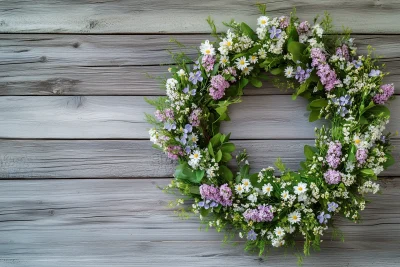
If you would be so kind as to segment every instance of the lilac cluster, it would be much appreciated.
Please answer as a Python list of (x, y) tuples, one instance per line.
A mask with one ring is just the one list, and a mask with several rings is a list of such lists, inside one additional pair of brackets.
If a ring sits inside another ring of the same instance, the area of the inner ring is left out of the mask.
[(350, 58), (348, 46), (345, 44), (341, 45), (343, 46), (337, 48), (336, 50), (336, 54), (337, 56), (345, 58), (348, 62)]
[(308, 34), (309, 30), (310, 30), (311, 26), (308, 21), (304, 21), (302, 22), (301, 22), (297, 28), (297, 31), (299, 35), (306, 34)]
[(280, 21), (279, 27), (283, 29), (287, 28), (290, 22), (288, 17), (286, 16), (283, 16), (279, 17), (279, 23)]
[(359, 164), (363, 164), (365, 163), (368, 156), (368, 151), (365, 149), (361, 148), (357, 150), (356, 154), (356, 158)]
[(326, 160), (328, 164), (331, 168), (335, 169), (339, 166), (342, 154), (342, 146), (340, 142), (336, 141), (337, 142), (330, 142), (328, 151), (326, 156)]
[(273, 213), (271, 209), (272, 207), (269, 205), (260, 205), (256, 208), (258, 209), (247, 209), (243, 214), (244, 217), (246, 221), (261, 222), (267, 222), (272, 221), (273, 217), (274, 219)]
[(298, 66), (296, 71), (295, 74), (296, 81), (297, 79), (299, 83), (303, 83), (304, 82), (309, 78), (312, 71), (312, 69), (307, 69), (305, 70)]
[(231, 82), (236, 82), (236, 78), (235, 78), (237, 75), (236, 69), (233, 67), (227, 67), (227, 68), (223, 70), (223, 73), (229, 75), (231, 75), (234, 76), (229, 79)]
[(326, 58), (321, 49), (317, 48), (312, 48), (311, 50), (312, 64), (310, 64), (314, 67), (317, 67), (317, 74), (320, 78), (321, 83), (324, 85), (326, 91), (331, 91), (336, 85), (340, 84), (340, 82), (337, 78), (337, 74), (336, 73), (326, 62)]
[(325, 180), (328, 184), (338, 184), (341, 180), (341, 176), (340, 172), (336, 170), (331, 170), (331, 169), (326, 172), (325, 172), (324, 176)]
[(192, 126), (196, 127), (200, 125), (200, 121), (201, 109), (199, 108), (195, 108), (197, 109), (194, 109), (191, 113), (189, 117), (189, 122), (190, 122)]
[(232, 192), (228, 185), (229, 184), (224, 184), (218, 188), (211, 185), (204, 184), (200, 186), (200, 193), (203, 200), (203, 201), (199, 202), (198, 205), (205, 208), (214, 207), (220, 204), (223, 206), (232, 206)]
[(156, 110), (155, 115), (155, 116), (160, 122), (164, 122), (168, 119), (174, 120), (174, 114), (173, 110), (168, 108), (169, 109), (165, 109), (164, 112), (160, 111), (161, 110)]
[(168, 146), (166, 151), (169, 158), (175, 160), (177, 160), (179, 156), (183, 156), (184, 154), (181, 147), (179, 146)]
[(202, 65), (204, 68), (206, 72), (211, 72), (209, 71), (213, 70), (215, 61), (217, 59), (213, 56), (209, 55), (205, 55), (204, 57), (203, 55), (202, 61)]
[(394, 93), (394, 85), (392, 84), (385, 84), (380, 87), (380, 91), (382, 91), (382, 93), (376, 94), (373, 98), (373, 100), (375, 104), (384, 104)]
[(209, 89), (210, 93), (209, 93), (215, 101), (216, 100), (220, 99), (224, 96), (225, 92), (225, 88), (226, 89), (230, 86), (228, 81), (226, 81), (224, 77), (221, 75), (216, 75), (211, 78), (211, 86)]

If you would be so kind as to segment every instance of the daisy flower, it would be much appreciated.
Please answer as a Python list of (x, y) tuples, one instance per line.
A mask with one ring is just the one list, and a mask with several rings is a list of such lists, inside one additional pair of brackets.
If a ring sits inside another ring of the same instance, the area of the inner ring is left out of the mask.
[(249, 179), (243, 179), (242, 181), (242, 185), (245, 192), (248, 192), (249, 191), (251, 187), (251, 183)]
[(281, 238), (282, 237), (285, 235), (284, 229), (281, 227), (276, 227), (274, 231), (275, 235)]
[(220, 57), (220, 63), (222, 67), (225, 67), (229, 62), (229, 58), (226, 56), (224, 55)]
[(260, 49), (258, 52), (258, 54), (261, 59), (265, 59), (266, 57), (266, 51), (264, 49)]
[(257, 21), (257, 25), (264, 28), (268, 26), (269, 22), (269, 18), (265, 16), (262, 16), (258, 18)]
[(240, 196), (244, 191), (244, 188), (242, 184), (237, 184), (235, 187), (236, 194), (237, 192)]
[(299, 211), (295, 211), (293, 212), (288, 215), (288, 219), (291, 224), (298, 223), (301, 221), (301, 215)]
[(236, 65), (239, 70), (244, 70), (244, 68), (248, 67), (249, 63), (246, 59), (246, 57), (244, 56), (241, 57), (236, 60)]
[(292, 66), (287, 66), (285, 69), (284, 74), (285, 72), (285, 77), (288, 78), (292, 78), (293, 76), (294, 70)]
[(246, 67), (243, 69), (243, 73), (246, 75), (249, 75), (250, 73), (253, 69), (253, 67), (249, 66), (250, 67)]
[(305, 183), (300, 182), (297, 186), (294, 187), (294, 193), (298, 195), (305, 193), (307, 190), (307, 184)]
[(209, 43), (209, 40), (206, 40), (205, 42), (201, 44), (200, 49), (200, 50), (203, 55), (208, 55), (212, 56), (215, 55), (215, 49), (214, 49), (212, 44)]
[(183, 76), (187, 73), (182, 69), (180, 69), (177, 73), (178, 75), (182, 77)]
[(273, 188), (271, 184), (269, 183), (264, 185), (263, 184), (262, 190), (265, 195), (270, 196), (270, 195), (273, 190)]
[(257, 194), (253, 193), (254, 194), (250, 194), (247, 198), (250, 202), (255, 203), (257, 200)]
[(258, 59), (256, 55), (252, 55), (250, 58), (250, 62), (253, 64), (257, 63)]
[(290, 195), (288, 191), (289, 190), (284, 190), (281, 194), (281, 198), (285, 201), (287, 201), (289, 199)]
[(198, 150), (196, 150), (189, 156), (190, 160), (188, 163), (190, 166), (194, 168), (197, 167), (200, 161), (201, 157), (200, 151)]

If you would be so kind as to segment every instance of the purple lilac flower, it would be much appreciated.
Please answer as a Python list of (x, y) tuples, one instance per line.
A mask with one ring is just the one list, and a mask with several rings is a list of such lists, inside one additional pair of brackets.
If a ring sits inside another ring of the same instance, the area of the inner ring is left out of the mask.
[(169, 158), (175, 160), (179, 159), (178, 158), (178, 156), (183, 156), (184, 154), (181, 147), (179, 146), (168, 146), (166, 151)]
[[(232, 192), (227, 183), (218, 188), (211, 185), (204, 184), (200, 186), (200, 193), (203, 200), (207, 201), (207, 200), (212, 202), (205, 202), (201, 205), (211, 203), (213, 202), (217, 204), (221, 204), (223, 206), (231, 206), (232, 204)], [(199, 204), (200, 206), (200, 201)]]
[(288, 28), (289, 22), (289, 18), (285, 16), (280, 16), (282, 17), (279, 17), (280, 24), (279, 25), (280, 28), (285, 29), (287, 26)]
[(340, 172), (335, 170), (329, 169), (329, 170), (325, 172), (324, 176), (325, 180), (328, 184), (338, 184), (341, 180), (341, 176)]
[(202, 112), (200, 108), (195, 108), (197, 109), (194, 109), (191, 113), (189, 117), (189, 122), (190, 122), (192, 126), (196, 127), (200, 125), (200, 118), (201, 112)]
[(341, 161), (341, 157), (342, 153), (341, 148), (342, 150), (342, 146), (340, 142), (336, 141), (337, 142), (330, 142), (326, 158), (326, 160), (328, 164), (331, 168), (336, 169), (339, 165)]
[(337, 210), (335, 209), (337, 209), (339, 205), (338, 204), (334, 202), (330, 202), (329, 204), (328, 202), (328, 210), (329, 212), (333, 212)]
[(379, 70), (372, 69), (369, 74), (370, 77), (376, 77), (380, 75), (381, 73), (381, 71)]
[(311, 53), (312, 61), (311, 66), (316, 67), (317, 67), (317, 74), (320, 78), (321, 83), (324, 85), (326, 91), (330, 91), (338, 84), (340, 84), (340, 82), (337, 78), (337, 74), (334, 70), (330, 68), (329, 64), (326, 63), (326, 57), (323, 53), (321, 49), (317, 48), (313, 48), (311, 49)]
[(317, 220), (318, 218), (320, 224), (326, 224), (328, 220), (329, 218), (330, 220), (331, 216), (330, 214), (324, 214), (326, 213), (322, 211), (317, 217)]
[(394, 84), (385, 84), (380, 87), (380, 91), (383, 93), (376, 94), (373, 98), (374, 103), (377, 104), (383, 104), (387, 101), (388, 101), (390, 97), (394, 94)]
[(215, 61), (217, 59), (213, 56), (209, 55), (205, 55), (204, 57), (203, 55), (202, 61), (202, 65), (204, 68), (206, 72), (211, 72), (209, 71), (213, 70)]
[(344, 58), (348, 61), (350, 58), (349, 54), (349, 50), (346, 44), (341, 45), (343, 46), (337, 48), (336, 51), (336, 55)]
[(261, 222), (267, 222), (272, 221), (273, 217), (274, 219), (273, 213), (271, 210), (271, 206), (269, 205), (260, 205), (256, 208), (258, 209), (247, 209), (243, 214), (244, 217), (246, 221)]
[(314, 67), (315, 67), (321, 64), (325, 64), (326, 62), (326, 57), (324, 53), (323, 53), (321, 49), (317, 48), (312, 48), (311, 51), (311, 55), (312, 61), (311, 66)]
[(271, 27), (268, 31), (270, 34), (270, 39), (279, 38), (280, 38), (280, 37), (282, 30), (280, 29), (278, 29), (275, 26)]
[(368, 156), (368, 151), (365, 149), (361, 148), (357, 150), (356, 154), (356, 158), (359, 164), (363, 164), (365, 163)]
[(295, 79), (297, 79), (299, 83), (303, 83), (304, 82), (309, 78), (312, 71), (312, 69), (308, 69), (304, 70), (299, 66), (298, 65), (295, 75)]
[(164, 129), (169, 130), (167, 131), (175, 130), (176, 128), (176, 124), (174, 123), (167, 122), (165, 123), (164, 124)]
[(203, 79), (203, 77), (201, 75), (201, 71), (197, 71), (196, 73), (190, 72), (189, 77), (189, 81), (192, 82), (195, 86), (199, 81), (200, 83)]
[(253, 229), (249, 231), (247, 235), (247, 239), (253, 241), (257, 239), (258, 234), (257, 234)]
[(165, 122), (166, 121), (166, 117), (164, 113), (162, 111), (158, 110), (156, 110), (154, 114), (157, 120), (161, 122)]
[(215, 100), (221, 99), (224, 95), (225, 93), (225, 89), (226, 89), (230, 86), (229, 84), (222, 75), (216, 75), (211, 78), (211, 87), (209, 88), (210, 92), (210, 96)]
[(222, 206), (232, 206), (232, 191), (228, 184), (224, 184), (220, 186), (220, 202)]
[(308, 21), (305, 21), (301, 22), (297, 28), (297, 31), (299, 35), (304, 34), (308, 34), (309, 31), (311, 26)]

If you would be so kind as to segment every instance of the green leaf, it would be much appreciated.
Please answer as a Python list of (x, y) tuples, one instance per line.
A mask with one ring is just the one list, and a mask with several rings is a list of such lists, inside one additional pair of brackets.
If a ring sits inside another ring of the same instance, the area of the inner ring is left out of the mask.
[(211, 156), (214, 157), (215, 157), (212, 144), (211, 143), (210, 141), (208, 144), (208, 150)]
[(286, 167), (284, 163), (282, 162), (281, 158), (279, 158), (275, 161), (274, 165), (282, 172), (285, 171)]
[(218, 71), (220, 63), (216, 63), (213, 68), (213, 71), (211, 72), (211, 76), (214, 76)]
[(193, 181), (192, 179), (192, 182), (196, 183), (200, 183), (203, 177), (204, 177), (205, 171), (206, 170), (196, 170), (195, 172), (196, 178), (197, 179)]
[(211, 143), (213, 147), (217, 147), (220, 143), (220, 141), (221, 133), (218, 133), (212, 137), (210, 141), (210, 143)]
[[(250, 169), (250, 166), (247, 164), (243, 165), (240, 169), (240, 175), (241, 179), (243, 179), (248, 178)], [(240, 180), (239, 181), (240, 183)]]
[(253, 77), (250, 78), (250, 83), (255, 87), (260, 88), (262, 86), (262, 82), (258, 79)]
[(283, 69), (281, 68), (273, 68), (275, 69), (271, 69), (270, 72), (272, 75), (278, 75), (282, 73), (283, 71)]
[(394, 159), (392, 155), (387, 153), (386, 156), (386, 160), (383, 164), (383, 167), (386, 169), (395, 163)]
[(210, 213), (210, 209), (201, 208), (200, 211), (201, 216), (205, 217)]
[(304, 148), (304, 154), (307, 160), (312, 160), (313, 157), (316, 152), (318, 151), (317, 148), (307, 145), (305, 145)]
[(321, 110), (312, 110), (310, 113), (309, 118), (309, 122), (313, 122), (319, 119), (320, 111)]
[(302, 61), (303, 54), (304, 50), (308, 47), (306, 45), (298, 42), (293, 41), (288, 43), (288, 48), (287, 46), (288, 51), (292, 54), (293, 58), (293, 61)]
[(200, 195), (200, 190), (199, 186), (190, 186), (189, 190), (191, 194)]
[(363, 177), (370, 177), (375, 180), (377, 179), (377, 177), (373, 170), (371, 169), (362, 169), (361, 168), (360, 173)]
[(194, 172), (190, 167), (186, 161), (185, 163), (179, 164), (176, 169), (174, 175), (176, 179), (181, 180), (185, 180), (194, 183), (200, 183), (201, 180), (204, 176), (205, 171), (203, 170), (198, 170)]
[(234, 144), (232, 143), (226, 143), (221, 146), (221, 150), (226, 153), (230, 153), (234, 151), (236, 148)]
[(375, 105), (366, 111), (365, 114), (367, 116), (372, 116), (372, 115), (376, 117), (390, 117), (390, 111), (386, 106), (382, 105)]
[(222, 178), (228, 182), (232, 181), (233, 179), (233, 175), (231, 171), (227, 166), (223, 165), (221, 165), (219, 169), (219, 172)]
[(303, 93), (308, 89), (309, 84), (308, 82), (304, 82), (306, 83), (301, 84), (298, 89), (296, 93), (297, 96), (302, 94)]
[(228, 162), (232, 159), (232, 155), (229, 153), (223, 153), (222, 156), (222, 161), (224, 162)]
[(215, 158), (216, 162), (220, 162), (222, 158), (222, 152), (223, 151), (219, 150), (218, 151), (216, 154)]
[(240, 26), (243, 33), (247, 35), (254, 41), (257, 39), (257, 35), (256, 34), (246, 23), (242, 22)]
[(325, 99), (318, 99), (314, 100), (309, 104), (311, 108), (317, 108), (319, 109), (327, 106), (328, 105), (328, 101)]
[(356, 151), (357, 149), (355, 145), (353, 144), (351, 147), (348, 159), (349, 159), (350, 162), (354, 162), (355, 161), (355, 157)]
[(370, 101), (369, 105), (366, 107), (362, 109), (361, 108), (360, 115), (361, 115), (367, 111), (368, 110), (375, 106), (374, 102), (372, 101)]

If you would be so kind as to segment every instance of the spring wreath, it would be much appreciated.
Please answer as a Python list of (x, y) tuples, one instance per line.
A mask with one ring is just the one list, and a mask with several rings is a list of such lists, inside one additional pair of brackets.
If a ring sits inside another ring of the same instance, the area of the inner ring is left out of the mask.
[[(168, 157), (179, 162), (168, 190), (179, 190), (193, 204), (185, 209), (198, 214), (207, 227), (215, 227), (217, 231), (226, 230), (246, 240), (246, 249), (257, 249), (262, 255), (266, 248), (295, 245), (299, 235), (304, 237), (304, 254), (309, 254), (310, 248), (319, 248), (322, 234), (333, 224), (335, 214), (340, 214), (356, 222), (360, 219), (360, 211), (365, 208), (365, 193), (378, 193), (377, 175), (394, 162), (391, 155), (390, 134), (382, 135), (391, 113), (384, 104), (393, 96), (394, 84), (382, 84), (382, 79), (387, 73), (383, 72), (383, 66), (378, 66), (370, 51), (367, 55), (357, 55), (355, 45), (348, 33), (339, 35), (331, 33), (332, 23), (328, 15), (312, 24), (306, 21), (300, 22), (293, 12), (290, 17), (269, 18), (265, 14), (265, 6), (260, 5), (262, 14), (257, 20), (257, 27), (255, 31), (245, 24), (233, 21), (224, 24), (230, 28), (225, 34), (217, 34), (214, 23), (208, 18), (215, 41), (206, 40), (199, 46), (199, 57), (192, 61), (182, 54), (175, 55), (176, 65), (170, 68), (171, 77), (165, 80), (166, 96), (146, 101), (157, 107), (154, 115), (147, 115), (147, 119), (155, 126), (149, 132), (154, 146), (167, 153)], [(324, 126), (315, 129), (315, 146), (304, 146), (305, 161), (301, 162), (299, 171), (291, 171), (278, 159), (275, 164), (280, 173), (276, 176), (274, 167), (265, 168), (257, 173), (251, 173), (246, 152), (237, 153), (235, 168), (230, 163), (235, 147), (227, 135), (220, 133), (220, 122), (229, 120), (228, 106), (239, 101), (248, 82), (255, 87), (262, 87), (262, 80), (271, 78), (279, 85), (294, 90), (293, 99), (299, 96), (308, 99), (309, 122), (324, 119)], [(185, 200), (181, 198), (176, 203), (181, 205)]]

